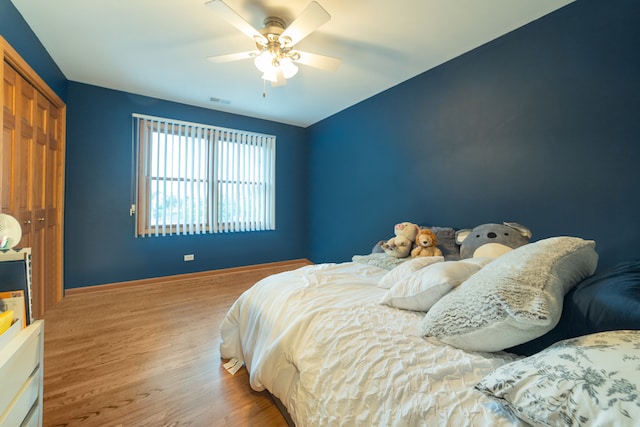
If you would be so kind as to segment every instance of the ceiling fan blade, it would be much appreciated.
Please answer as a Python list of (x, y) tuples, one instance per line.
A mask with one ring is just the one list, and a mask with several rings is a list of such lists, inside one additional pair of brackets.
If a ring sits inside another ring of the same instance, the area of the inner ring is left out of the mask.
[(294, 61), (295, 62), (328, 71), (336, 71), (339, 67), (342, 62), (342, 60), (338, 58), (322, 55), (301, 51), (293, 52), (299, 54), (299, 58)]
[(230, 7), (222, 0), (210, 0), (204, 4), (217, 14), (239, 30), (255, 41), (265, 45), (267, 42), (266, 38)]
[(247, 51), (245, 52), (241, 52), (230, 54), (220, 55), (207, 57), (208, 60), (214, 63), (224, 63), (236, 61), (246, 59), (252, 59), (260, 52), (256, 51)]
[(331, 19), (329, 13), (316, 2), (312, 1), (303, 11), (285, 30), (281, 35), (279, 39), (287, 38), (291, 40), (287, 45), (291, 46), (297, 43), (319, 27)]

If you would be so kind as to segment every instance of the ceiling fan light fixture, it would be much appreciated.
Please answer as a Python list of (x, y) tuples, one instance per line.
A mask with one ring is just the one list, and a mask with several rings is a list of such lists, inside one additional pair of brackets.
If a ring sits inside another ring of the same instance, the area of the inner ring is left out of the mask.
[(278, 80), (277, 73), (277, 69), (275, 68), (270, 68), (272, 69), (268, 69), (263, 72), (262, 77), (263, 80), (267, 80), (275, 84)]
[(274, 58), (273, 54), (269, 51), (264, 51), (255, 57), (254, 62), (257, 68), (263, 73), (272, 68), (273, 68), (273, 64)]
[(312, 1), (293, 22), (286, 26), (284, 20), (275, 16), (269, 16), (263, 20), (264, 24), (262, 30), (257, 30), (222, 0), (209, 0), (205, 4), (255, 42), (257, 50), (252, 52), (246, 52), (208, 57), (212, 62), (221, 63), (244, 59), (253, 58), (255, 65), (262, 74), (262, 79), (271, 81), (275, 87), (286, 84), (286, 80), (296, 75), (298, 70), (297, 62), (310, 66), (331, 71), (335, 71), (340, 62), (340, 59), (295, 50), (295, 45), (330, 19), (330, 15), (316, 1)]
[(263, 51), (261, 54), (255, 57), (254, 62), (259, 71), (263, 72), (262, 79), (274, 82), (280, 82), (284, 79), (288, 79), (296, 75), (298, 71), (298, 67), (293, 62), (291, 58), (287, 57), (283, 57), (277, 53), (269, 51)]
[(288, 79), (296, 75), (298, 71), (298, 68), (293, 62), (290, 58), (286, 57), (282, 58), (279, 62), (285, 79)]

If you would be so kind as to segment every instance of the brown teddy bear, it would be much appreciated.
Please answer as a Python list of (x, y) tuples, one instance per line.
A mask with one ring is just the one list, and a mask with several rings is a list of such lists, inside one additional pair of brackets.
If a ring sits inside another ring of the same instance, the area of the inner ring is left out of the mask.
[(437, 246), (437, 236), (432, 230), (428, 229), (420, 229), (415, 239), (416, 246), (411, 252), (411, 257), (434, 256), (443, 256), (441, 251)]

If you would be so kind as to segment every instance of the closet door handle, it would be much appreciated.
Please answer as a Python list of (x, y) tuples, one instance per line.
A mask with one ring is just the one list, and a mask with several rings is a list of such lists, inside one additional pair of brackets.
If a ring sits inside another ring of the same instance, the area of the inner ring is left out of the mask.
[(31, 220), (26, 220), (25, 222), (24, 220), (24, 224), (31, 224)]
[(40, 217), (36, 219), (41, 222), (45, 221), (45, 218), (44, 217)]

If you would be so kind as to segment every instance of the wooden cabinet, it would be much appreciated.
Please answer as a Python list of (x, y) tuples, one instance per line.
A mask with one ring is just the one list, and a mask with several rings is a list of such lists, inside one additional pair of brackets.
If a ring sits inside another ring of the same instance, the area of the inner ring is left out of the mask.
[[(0, 334), (0, 378), (2, 378), (2, 387), (0, 387), (0, 426), (42, 426), (43, 420), (43, 354), (44, 350), (43, 333), (44, 321), (38, 321), (19, 331), (6, 342)], [(4, 333), (10, 334), (11, 330)]]
[(0, 72), (2, 84), (0, 91), (3, 107), (0, 123), (2, 127), (2, 138), (0, 142), (0, 212), (14, 216), (22, 224), (23, 236), (18, 246), (32, 248), (33, 308), (34, 318), (42, 318), (46, 310), (60, 300), (63, 294), (63, 215), (65, 126), (66, 106), (59, 98), (13, 49), (0, 36), (0, 47), (3, 53), (3, 63)]

